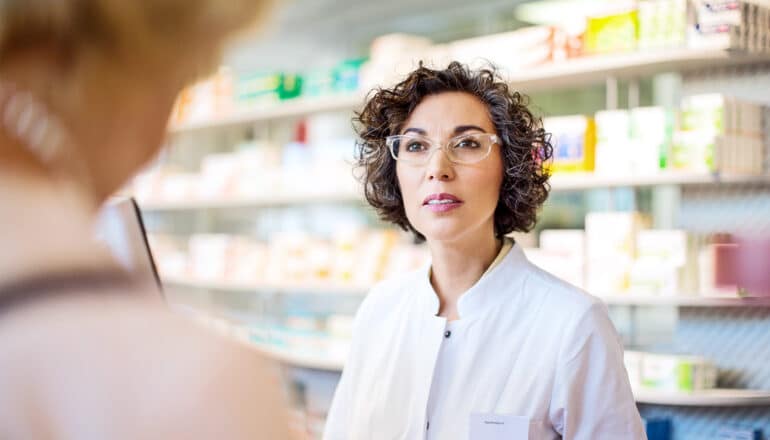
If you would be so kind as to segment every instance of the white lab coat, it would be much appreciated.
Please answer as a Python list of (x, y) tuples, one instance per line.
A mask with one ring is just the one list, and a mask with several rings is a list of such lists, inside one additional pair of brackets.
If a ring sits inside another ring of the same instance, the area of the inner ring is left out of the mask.
[[(356, 315), (351, 354), (345, 368), (327, 420), (324, 440), (406, 439), (473, 440), (517, 439), (630, 440), (646, 438), (625, 371), (621, 344), (602, 302), (532, 265), (517, 244), (504, 259), (460, 298), (458, 305), (460, 319), (451, 323), (436, 315), (440, 304), (429, 282), (428, 267), (379, 284), (370, 293)], [(499, 419), (511, 425), (525, 421), (525, 431), (496, 431)], [(471, 414), (491, 421), (480, 427)]]

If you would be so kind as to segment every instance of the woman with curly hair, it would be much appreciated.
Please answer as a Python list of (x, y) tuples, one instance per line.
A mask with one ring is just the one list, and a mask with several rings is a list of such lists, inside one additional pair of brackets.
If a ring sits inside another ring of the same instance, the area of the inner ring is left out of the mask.
[(427, 241), (433, 261), (420, 270), (381, 283), (371, 291), (356, 315), (352, 348), (328, 418), (325, 439), (569, 439), (641, 439), (645, 437), (623, 362), (623, 349), (602, 302), (532, 265), (508, 233), (530, 231), (549, 192), (547, 164), (553, 153), (550, 138), (518, 92), (514, 92), (490, 70), (473, 71), (457, 62), (440, 71), (421, 66), (395, 87), (376, 90), (356, 119), (360, 142), (357, 154), (367, 199), (383, 219), (414, 233), (418, 239)]

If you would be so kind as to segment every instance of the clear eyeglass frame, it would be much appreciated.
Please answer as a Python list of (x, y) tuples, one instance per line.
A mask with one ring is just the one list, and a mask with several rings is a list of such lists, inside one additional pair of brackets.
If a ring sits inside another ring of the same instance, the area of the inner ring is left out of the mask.
[[(449, 161), (456, 164), (474, 164), (482, 161), (490, 155), (493, 145), (501, 143), (498, 135), (487, 133), (472, 133), (470, 134), (464, 134), (451, 138), (443, 145), (434, 139), (417, 134), (397, 135), (393, 135), (386, 137), (386, 144), (392, 157), (394, 160), (416, 165), (423, 165), (428, 163), (436, 151), (444, 150)], [(398, 151), (401, 141), (422, 142), (431, 147), (425, 151), (423, 155), (408, 158), (398, 156)], [(481, 154), (474, 155), (473, 160), (459, 159), (456, 151), (464, 140), (472, 140), (480, 143)]]

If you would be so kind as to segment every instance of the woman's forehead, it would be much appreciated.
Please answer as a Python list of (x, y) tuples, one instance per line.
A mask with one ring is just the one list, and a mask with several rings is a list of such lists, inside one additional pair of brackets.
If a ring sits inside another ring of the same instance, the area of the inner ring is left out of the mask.
[(403, 125), (401, 133), (410, 128), (420, 129), (428, 134), (451, 134), (458, 126), (477, 126), (487, 131), (493, 131), (494, 127), (490, 118), (487, 106), (480, 100), (474, 96), (463, 92), (447, 92), (439, 94), (432, 95), (425, 98), (416, 106)]

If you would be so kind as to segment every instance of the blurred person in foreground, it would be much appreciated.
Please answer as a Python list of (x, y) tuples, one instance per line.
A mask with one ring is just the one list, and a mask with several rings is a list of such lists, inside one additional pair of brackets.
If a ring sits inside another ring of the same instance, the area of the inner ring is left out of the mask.
[(286, 423), (279, 381), (272, 365), (252, 351), (206, 331), (169, 312), (160, 301), (142, 291), (146, 284), (125, 274), (92, 239), (92, 225), (99, 205), (158, 153), (177, 92), (215, 63), (222, 41), (233, 30), (251, 24), (266, 12), (267, 2), (243, 0), (0, 0), (0, 244), (0, 435), (1, 439), (286, 439)]

